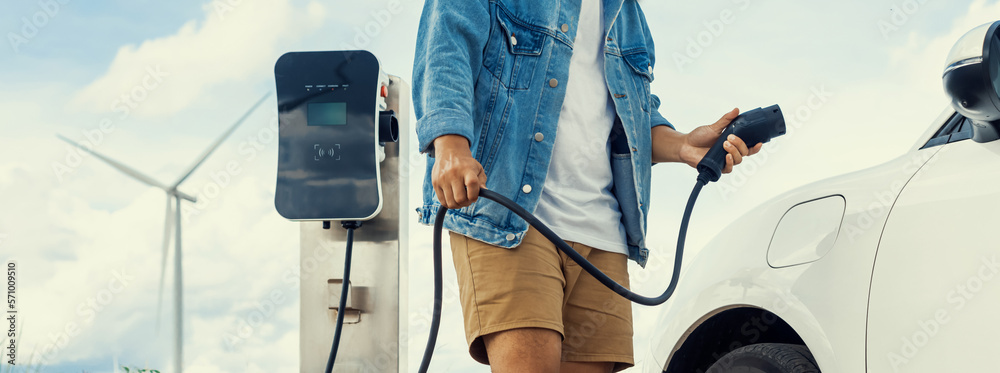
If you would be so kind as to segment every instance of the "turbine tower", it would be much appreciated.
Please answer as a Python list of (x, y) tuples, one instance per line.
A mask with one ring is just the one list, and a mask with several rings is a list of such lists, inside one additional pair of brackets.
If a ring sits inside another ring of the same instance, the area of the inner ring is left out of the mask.
[(181, 204), (183, 199), (193, 203), (197, 201), (196, 197), (182, 192), (178, 188), (250, 115), (257, 108), (269, 97), (270, 92), (262, 97), (205, 150), (177, 181), (170, 185), (164, 184), (120, 162), (98, 153), (92, 149), (81, 145), (61, 135), (55, 135), (60, 139), (92, 155), (129, 176), (148, 185), (159, 188), (164, 191), (166, 195), (165, 218), (163, 240), (161, 250), (161, 267), (158, 296), (157, 317), (157, 326), (159, 323), (167, 256), (169, 247), (171, 230), (174, 234), (174, 328), (174, 371), (182, 372), (183, 341), (182, 328), (183, 291), (181, 221)]

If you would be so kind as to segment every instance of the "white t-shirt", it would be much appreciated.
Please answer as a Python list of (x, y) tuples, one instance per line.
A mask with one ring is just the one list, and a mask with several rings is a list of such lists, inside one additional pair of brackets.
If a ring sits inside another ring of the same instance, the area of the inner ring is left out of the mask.
[(626, 237), (617, 200), (611, 192), (613, 181), (610, 163), (610, 147), (608, 140), (616, 115), (615, 108), (606, 82), (604, 54), (605, 27), (601, 0), (583, 0), (566, 87), (567, 91), (557, 124), (557, 132), (547, 176), (535, 214), (544, 223), (565, 240), (576, 242), (602, 250), (627, 254)]

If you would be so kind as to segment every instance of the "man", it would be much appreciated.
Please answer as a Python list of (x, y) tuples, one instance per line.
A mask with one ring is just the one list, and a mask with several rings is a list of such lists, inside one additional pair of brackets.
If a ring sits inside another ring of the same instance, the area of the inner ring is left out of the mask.
[[(689, 134), (678, 133), (658, 111), (659, 99), (648, 91), (653, 77), (654, 47), (645, 18), (636, 0), (426, 0), (419, 29), (413, 76), (413, 93), (420, 150), (430, 155), (423, 192), (424, 206), (418, 209), (422, 223), (431, 224), (439, 205), (451, 207), (444, 225), (449, 230), (471, 356), (496, 372), (615, 372), (633, 366), (631, 304), (600, 284), (520, 218), (493, 202), (477, 202), (479, 188), (488, 187), (531, 211), (595, 265), (622, 285), (628, 286), (627, 258), (644, 265), (648, 257), (645, 240), (652, 163), (683, 162), (694, 167), (739, 110), (730, 111), (714, 124), (697, 128)], [(726, 143), (728, 172), (746, 156), (760, 151), (760, 143), (750, 149), (739, 139), (731, 136)]]

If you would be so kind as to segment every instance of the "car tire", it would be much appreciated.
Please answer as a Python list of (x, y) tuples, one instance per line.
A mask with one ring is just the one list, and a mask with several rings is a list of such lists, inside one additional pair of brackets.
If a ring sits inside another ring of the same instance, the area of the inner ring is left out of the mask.
[(806, 346), (789, 344), (764, 343), (741, 347), (728, 353), (710, 367), (706, 373), (819, 373), (820, 371), (812, 355)]

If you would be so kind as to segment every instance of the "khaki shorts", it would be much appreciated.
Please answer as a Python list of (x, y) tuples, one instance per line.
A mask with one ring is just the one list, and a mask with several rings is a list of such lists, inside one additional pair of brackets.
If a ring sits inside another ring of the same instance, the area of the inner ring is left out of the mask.
[[(451, 232), (451, 244), (458, 280), (466, 334), (471, 356), (480, 363), (490, 364), (482, 336), (502, 331), (520, 328), (543, 328), (553, 330), (563, 335), (562, 361), (585, 362), (615, 362), (615, 372), (634, 366), (632, 339), (633, 335), (631, 305), (629, 301), (609, 290), (558, 249), (534, 228), (530, 228), (520, 245), (512, 249), (500, 248)], [(598, 250), (585, 245), (569, 242), (572, 247), (618, 283), (628, 287), (627, 257), (623, 254)]]

